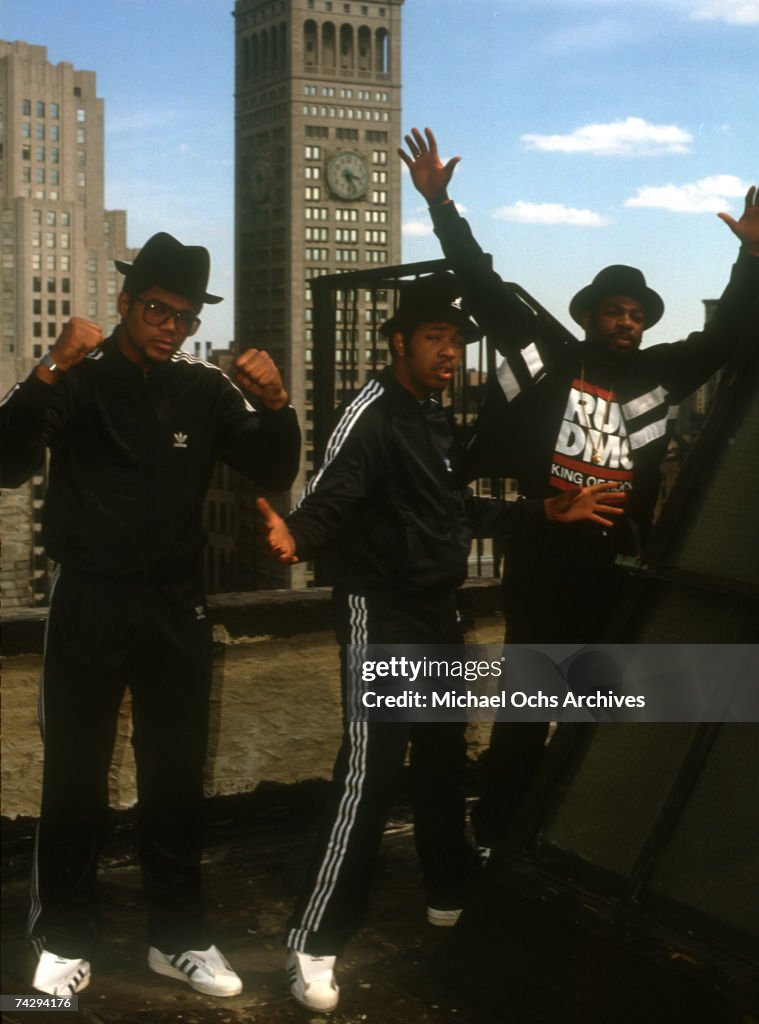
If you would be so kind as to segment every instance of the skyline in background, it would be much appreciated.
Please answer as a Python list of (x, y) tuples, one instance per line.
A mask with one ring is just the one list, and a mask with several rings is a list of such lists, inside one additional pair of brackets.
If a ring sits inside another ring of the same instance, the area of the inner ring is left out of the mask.
[[(715, 214), (723, 209), (738, 218), (748, 186), (759, 181), (759, 77), (755, 69), (759, 38), (759, 0), (534, 0), (528, 8), (511, 1), (406, 0), (403, 9), (403, 125), (435, 130), (442, 157), (461, 156), (450, 191), (501, 275), (522, 285), (575, 333), (566, 308), (572, 295), (608, 263), (638, 265), (666, 303), (664, 319), (646, 335), (647, 343), (677, 340), (703, 324), (703, 300), (719, 297), (737, 253), (737, 240)], [(204, 307), (198, 339), (226, 346), (233, 332), (234, 170), (234, 31), (231, 0), (126, 0), (114, 5), (85, 0), (0, 0), (0, 38), (48, 47), (48, 59), (97, 73), (97, 94), (105, 100), (106, 208), (128, 211), (129, 244), (138, 247), (154, 232), (166, 229), (186, 243), (207, 245), (213, 261), (209, 290), (225, 296), (224, 304)], [(403, 257), (407, 263), (441, 256), (425, 207), (404, 170)]]

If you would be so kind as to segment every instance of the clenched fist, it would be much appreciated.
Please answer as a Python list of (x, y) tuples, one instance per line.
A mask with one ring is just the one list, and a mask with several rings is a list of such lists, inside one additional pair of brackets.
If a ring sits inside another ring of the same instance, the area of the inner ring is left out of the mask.
[[(93, 322), (77, 317), (72, 317), (65, 326), (50, 352), (51, 357), (59, 372), (65, 372), (83, 360), (103, 342), (103, 335), (99, 326)], [(37, 377), (49, 383), (56, 379), (57, 375), (46, 367), (41, 365), (36, 368)]]
[(240, 387), (259, 397), (266, 407), (273, 410), (281, 409), (288, 402), (288, 394), (284, 388), (281, 376), (275, 364), (267, 352), (251, 348), (235, 360), (236, 374), (236, 381)]

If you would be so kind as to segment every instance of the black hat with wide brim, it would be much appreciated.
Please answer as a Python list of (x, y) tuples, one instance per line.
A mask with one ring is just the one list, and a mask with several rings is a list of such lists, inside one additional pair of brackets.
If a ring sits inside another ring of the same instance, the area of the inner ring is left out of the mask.
[(453, 274), (443, 271), (401, 283), (399, 304), (393, 316), (380, 326), (379, 331), (384, 337), (391, 338), (395, 332), (411, 329), (420, 323), (449, 323), (460, 329), (465, 338), (470, 341), (479, 340), (483, 332), (470, 315), (468, 295), (460, 280)]
[(569, 311), (574, 321), (582, 326), (582, 314), (596, 309), (603, 300), (612, 296), (627, 296), (640, 302), (645, 312), (645, 327), (649, 328), (659, 321), (664, 311), (664, 303), (660, 296), (647, 286), (644, 275), (638, 268), (622, 265), (611, 265), (600, 271), (589, 285), (580, 290), (570, 302)]
[(131, 295), (153, 286), (184, 297), (197, 304), (214, 304), (223, 301), (222, 297), (207, 293), (206, 289), (210, 270), (210, 255), (205, 247), (184, 245), (168, 233), (160, 232), (150, 237), (132, 264), (119, 260), (114, 261), (117, 270), (125, 275), (124, 290)]

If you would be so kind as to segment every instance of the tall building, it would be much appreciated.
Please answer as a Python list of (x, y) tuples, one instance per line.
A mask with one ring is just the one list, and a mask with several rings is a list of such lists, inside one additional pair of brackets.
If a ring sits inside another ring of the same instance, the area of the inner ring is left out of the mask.
[[(104, 103), (96, 94), (95, 72), (75, 70), (70, 63), (49, 64), (46, 47), (0, 40), (0, 225), (3, 233), (0, 254), (0, 300), (2, 311), (0, 342), (0, 392), (3, 396), (15, 382), (23, 379), (51, 346), (72, 314), (96, 321), (109, 333), (118, 321), (116, 302), (121, 280), (113, 265), (113, 259), (132, 259), (135, 252), (126, 246), (126, 212), (104, 210)], [(0, 498), (0, 520), (4, 540), (0, 562), (0, 584), (4, 606), (39, 604), (47, 601), (47, 567), (40, 541), (38, 515), (44, 496), (44, 473), (16, 491), (6, 491)]]
[[(395, 151), (401, 136), (401, 0), (237, 0), (235, 8), (236, 58), (236, 338), (239, 347), (266, 347), (283, 369), (286, 383), (303, 422), (304, 468), (292, 491), (299, 494), (312, 467), (312, 301), (308, 281), (323, 274), (401, 263), (401, 171)], [(338, 331), (360, 331), (368, 349), (375, 342), (375, 322), (384, 310), (351, 310), (352, 322), (341, 322), (338, 309)], [(357, 385), (363, 379), (363, 365), (338, 370)], [(296, 586), (305, 582), (301, 569), (290, 580)]]

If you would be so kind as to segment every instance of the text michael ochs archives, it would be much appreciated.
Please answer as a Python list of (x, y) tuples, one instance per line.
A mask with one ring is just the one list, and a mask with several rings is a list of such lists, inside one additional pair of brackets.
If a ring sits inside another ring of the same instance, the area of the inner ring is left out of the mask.
[(590, 645), (564, 644), (530, 645), (352, 645), (349, 650), (347, 708), (351, 721), (426, 721), (462, 719), (473, 721), (513, 720), (602, 721), (759, 721), (759, 698), (754, 681), (759, 674), (759, 645), (646, 645), (624, 644)]

